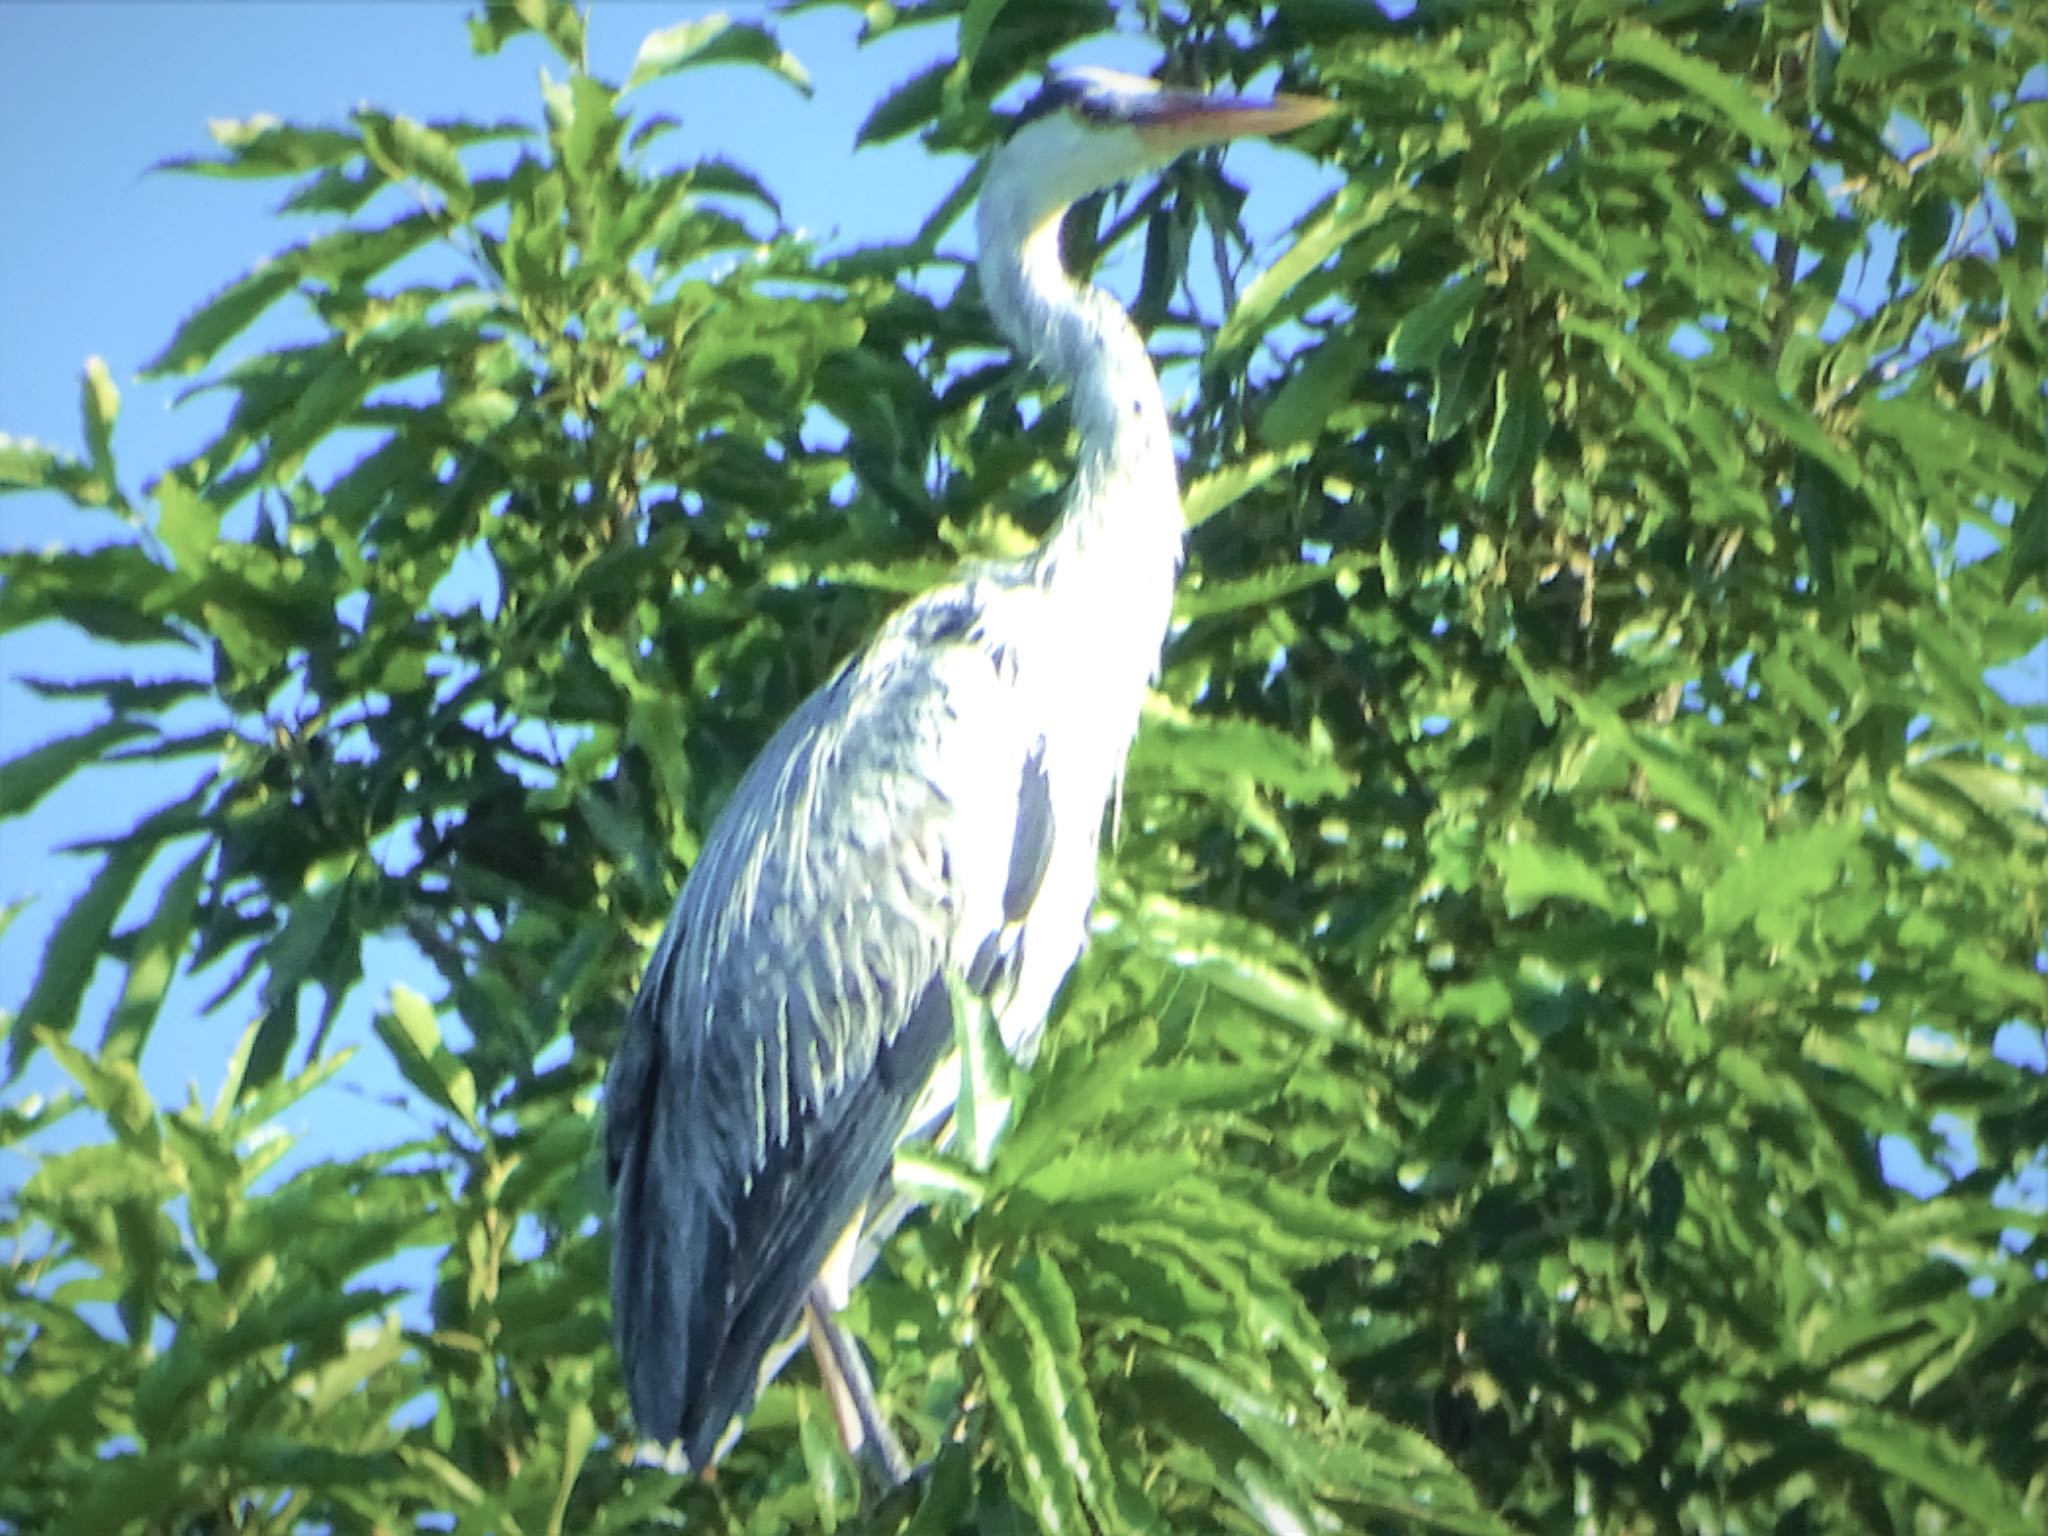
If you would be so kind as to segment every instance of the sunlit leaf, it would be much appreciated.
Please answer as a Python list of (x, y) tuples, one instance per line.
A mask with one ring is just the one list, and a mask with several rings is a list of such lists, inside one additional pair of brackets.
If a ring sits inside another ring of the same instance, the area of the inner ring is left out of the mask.
[(149, 375), (191, 374), (212, 360), (223, 347), (296, 286), (298, 275), (289, 261), (271, 261), (225, 289), (185, 319), (162, 350), (143, 367)]
[(389, 1011), (378, 1015), (376, 1026), (378, 1034), (392, 1054), (396, 1065), (414, 1087), (466, 1123), (475, 1124), (477, 1105), (475, 1086), (468, 1069), (445, 1047), (432, 1005), (415, 991), (402, 985), (392, 987)]
[(175, 157), (159, 162), (158, 169), (183, 171), (203, 175), (235, 178), (289, 175), (331, 166), (353, 156), (361, 147), (354, 136), (336, 129), (311, 128), (285, 123), (266, 113), (242, 120), (214, 119), (207, 124), (210, 135), (226, 153), (222, 158)]
[(1770, 114), (1761, 98), (1743, 82), (1725, 74), (1703, 59), (1683, 52), (1658, 33), (1640, 26), (1616, 31), (1610, 44), (1615, 59), (1647, 67), (1690, 93), (1695, 99), (1722, 115), (1764, 150), (1783, 151), (1791, 144), (1791, 129), (1780, 119)]
[(102, 358), (92, 357), (87, 360), (81, 384), (81, 401), (84, 432), (90, 458), (95, 470), (111, 484), (114, 479), (111, 444), (112, 431), (120, 403), (120, 393)]
[(756, 24), (732, 21), (720, 14), (684, 22), (647, 35), (641, 44), (626, 83), (626, 90), (633, 90), (652, 80), (690, 68), (717, 63), (744, 63), (760, 65), (809, 95), (811, 81), (799, 62), (779, 45), (770, 30)]

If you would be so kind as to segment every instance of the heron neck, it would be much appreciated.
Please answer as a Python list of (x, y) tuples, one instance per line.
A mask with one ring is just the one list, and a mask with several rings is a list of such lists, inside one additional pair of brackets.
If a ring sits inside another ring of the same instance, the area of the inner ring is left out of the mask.
[(1103, 587), (1091, 596), (1140, 598), (1140, 627), (1150, 627), (1148, 674), (1170, 613), (1171, 587), (1181, 559), (1184, 528), (1169, 424), (1155, 371), (1139, 335), (1113, 297), (1069, 277), (1060, 260), (1061, 208), (1049, 211), (1017, 208), (992, 187), (982, 202), (980, 275), (986, 301), (995, 318), (1025, 357), (1067, 388), (1078, 447), (1074, 481), (1064, 510), (1036, 556), (1047, 584)]

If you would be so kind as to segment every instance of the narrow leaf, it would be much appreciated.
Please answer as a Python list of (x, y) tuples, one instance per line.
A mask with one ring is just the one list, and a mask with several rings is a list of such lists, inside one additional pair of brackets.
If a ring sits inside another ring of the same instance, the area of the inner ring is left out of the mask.
[(2002, 592), (2004, 600), (2011, 601), (2027, 579), (2036, 578), (2048, 589), (2048, 474), (2044, 474), (2026, 503), (2016, 511), (2007, 543), (2007, 567)]
[(109, 1019), (101, 1046), (102, 1055), (138, 1056), (190, 940), (212, 850), (209, 846), (196, 852), (166, 884), (154, 912), (130, 944), (127, 974), (122, 993)]
[(226, 153), (222, 158), (179, 157), (159, 162), (156, 169), (227, 178), (265, 178), (297, 174), (339, 164), (360, 148), (354, 136), (340, 130), (284, 124), (270, 114), (258, 114), (245, 120), (215, 119), (208, 123), (209, 134)]
[(1411, 371), (1434, 368), (1441, 353), (1458, 337), (1482, 294), (1484, 285), (1462, 274), (1455, 275), (1416, 307), (1408, 311), (1395, 326), (1388, 343), (1389, 359), (1398, 370)]
[(888, 142), (924, 125), (939, 114), (948, 77), (961, 65), (954, 59), (939, 59), (891, 91), (871, 110), (856, 134), (856, 147)]
[(191, 374), (213, 359), (222, 348), (295, 286), (297, 273), (289, 262), (277, 261), (265, 263), (221, 292), (184, 320), (163, 350), (143, 367), (144, 375)]
[(1772, 115), (1763, 100), (1743, 81), (1724, 73), (1700, 57), (1682, 52), (1659, 33), (1637, 25), (1618, 32), (1609, 43), (1609, 51), (1616, 60), (1642, 65), (1683, 88), (1697, 100), (1715, 111), (1761, 147), (1774, 152), (1786, 152), (1792, 145), (1792, 130), (1785, 120)]
[(1278, 450), (1313, 440), (1322, 433), (1332, 414), (1353, 396), (1353, 386), (1359, 375), (1374, 363), (1373, 352), (1362, 342), (1334, 338), (1295, 360), (1288, 378), (1260, 415), (1257, 426), (1258, 439), (1268, 448)]
[(0, 819), (18, 817), (28, 812), (82, 768), (105, 758), (113, 748), (151, 732), (142, 722), (116, 718), (99, 723), (78, 734), (54, 740), (28, 750), (0, 764)]
[(434, 1008), (425, 998), (405, 985), (392, 987), (389, 1010), (376, 1018), (375, 1027), (403, 1076), (427, 1097), (471, 1126), (476, 1123), (477, 1098), (474, 1081), (467, 1067), (445, 1046)]
[(760, 66), (809, 95), (812, 88), (808, 74), (796, 58), (783, 49), (769, 30), (755, 23), (735, 22), (720, 13), (696, 20), (683, 22), (648, 35), (640, 45), (624, 89), (631, 91), (651, 81), (686, 69), (719, 63), (744, 63)]
[(1489, 854), (1502, 880), (1504, 897), (1511, 917), (1517, 917), (1546, 900), (1561, 899), (1580, 902), (1610, 914), (1621, 915), (1627, 907), (1601, 875), (1581, 857), (1559, 846), (1515, 842), (1496, 844)]
[(1823, 1402), (1808, 1411), (1814, 1423), (1871, 1464), (1910, 1483), (1972, 1522), (1974, 1529), (2003, 1536), (2028, 1536), (2039, 1529), (2036, 1511), (2030, 1514), (2021, 1496), (1981, 1459), (1942, 1431), (1859, 1404)]
[(104, 360), (97, 356), (87, 358), (81, 381), (81, 409), (85, 439), (93, 467), (112, 485), (114, 478), (111, 444), (112, 429), (120, 406), (120, 393), (109, 373)]
[(1486, 450), (1486, 472), (1480, 493), (1482, 500), (1497, 505), (1526, 482), (1535, 463), (1548, 425), (1544, 404), (1542, 379), (1532, 364), (1519, 359), (1497, 374), (1493, 428)]
[(68, 1034), (74, 1025), (81, 1001), (99, 962), (105, 954), (114, 923), (156, 850), (155, 844), (139, 840), (108, 855), (97, 874), (56, 927), (43, 954), (33, 987), (10, 1031), (9, 1072), (18, 1071), (29, 1054), (33, 1031), (43, 1027), (58, 1035)]
[(1063, 1431), (1056, 1385), (1041, 1377), (1025, 1338), (1009, 1328), (978, 1331), (974, 1345), (1003, 1452), (1000, 1460), (1012, 1493), (1042, 1531), (1086, 1531), (1091, 1525), (1082, 1508), (1076, 1472), (1070, 1461), (1071, 1437)]
[(466, 210), (470, 200), (470, 184), (454, 142), (434, 128), (403, 115), (389, 115), (361, 108), (354, 117), (362, 133), (364, 149), (373, 163), (389, 177), (424, 182), (442, 192), (456, 211)]
[[(1298, 443), (1278, 450), (1247, 453), (1233, 463), (1191, 482), (1183, 494), (1184, 517), (1189, 527), (1197, 526), (1309, 457), (1310, 444)], [(1329, 568), (1310, 568), (1304, 572), (1304, 585), (1325, 579), (1331, 574)]]

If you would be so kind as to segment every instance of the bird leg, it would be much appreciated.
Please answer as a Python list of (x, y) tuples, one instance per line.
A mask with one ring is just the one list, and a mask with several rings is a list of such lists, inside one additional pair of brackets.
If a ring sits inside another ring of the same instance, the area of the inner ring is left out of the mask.
[(804, 1308), (813, 1352), (842, 1443), (850, 1455), (869, 1468), (887, 1490), (900, 1486), (910, 1478), (911, 1465), (877, 1404), (871, 1379), (855, 1341), (838, 1322), (829, 1293), (823, 1283), (813, 1283)]

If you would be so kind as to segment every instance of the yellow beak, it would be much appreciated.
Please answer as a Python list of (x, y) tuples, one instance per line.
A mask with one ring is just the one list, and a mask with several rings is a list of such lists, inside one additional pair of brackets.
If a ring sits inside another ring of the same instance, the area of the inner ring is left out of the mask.
[(1274, 136), (1322, 119), (1334, 109), (1334, 103), (1320, 99), (1282, 93), (1263, 101), (1224, 96), (1162, 90), (1136, 107), (1133, 123), (1142, 137), (1164, 150), (1180, 151), (1249, 136)]

